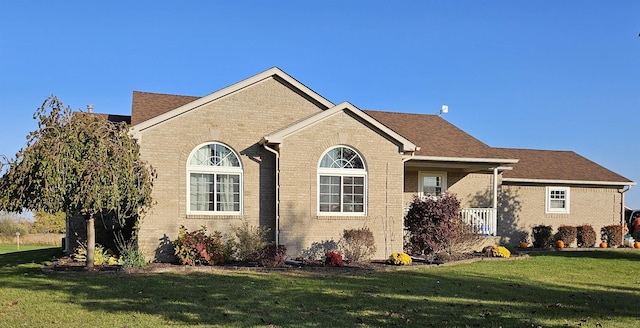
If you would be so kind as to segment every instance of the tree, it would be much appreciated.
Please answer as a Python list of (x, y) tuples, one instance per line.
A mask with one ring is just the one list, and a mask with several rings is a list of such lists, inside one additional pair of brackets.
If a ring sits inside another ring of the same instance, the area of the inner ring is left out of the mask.
[(50, 213), (39, 211), (34, 213), (35, 222), (34, 223), (34, 229), (39, 232), (56, 233), (61, 233), (65, 231), (65, 224), (66, 214), (63, 212)]
[(121, 220), (144, 214), (152, 204), (151, 192), (155, 171), (145, 162), (140, 159), (140, 149), (135, 139), (130, 135), (128, 126), (124, 123), (116, 124), (107, 120), (104, 116), (81, 112), (74, 112), (54, 96), (50, 96), (35, 113), (33, 118), (38, 120), (38, 128), (27, 136), (27, 145), (16, 154), (15, 160), (9, 160), (5, 157), (2, 162), (4, 173), (0, 179), (0, 209), (19, 212), (25, 208), (35, 211), (54, 213), (61, 211), (71, 215), (82, 215), (87, 225), (87, 267), (92, 268), (95, 251), (95, 236), (94, 221), (97, 214), (108, 212), (113, 213)]
[(417, 197), (413, 200), (405, 217), (405, 226), (409, 232), (408, 241), (408, 247), (410, 252), (417, 255), (434, 254), (445, 249), (450, 245), (451, 241), (459, 235), (461, 219), (460, 210), (460, 202), (453, 194), (445, 193), (437, 197), (430, 197), (424, 200), (424, 201)]

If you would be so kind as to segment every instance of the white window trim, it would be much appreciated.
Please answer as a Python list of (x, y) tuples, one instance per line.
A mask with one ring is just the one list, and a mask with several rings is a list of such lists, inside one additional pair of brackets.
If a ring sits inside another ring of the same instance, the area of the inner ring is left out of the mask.
[[(206, 142), (195, 147), (187, 158), (186, 173), (186, 205), (187, 215), (230, 216), (239, 216), (243, 215), (243, 200), (244, 196), (243, 169), (241, 158), (237, 152), (231, 147), (223, 143), (215, 142)], [(190, 188), (191, 190), (190, 178), (191, 173), (216, 174), (235, 174), (239, 175), (240, 194), (239, 205), (239, 211), (197, 211), (191, 210), (191, 204), (190, 200), (191, 196)], [(203, 147), (212, 144), (218, 144), (230, 149), (237, 158), (240, 166), (238, 167), (201, 166), (189, 164), (191, 159), (198, 150)]]
[[(368, 208), (368, 183), (367, 166), (364, 157), (356, 150), (350, 147), (342, 145), (328, 148), (320, 157), (317, 164), (316, 197), (316, 208), (318, 216), (340, 216), (344, 217), (355, 216), (367, 216)], [(320, 211), (320, 176), (331, 176), (350, 177), (363, 177), (364, 183), (363, 208), (363, 212), (342, 212), (342, 199), (340, 204), (341, 206), (341, 212), (324, 212)], [(349, 148), (358, 154), (363, 162), (364, 169), (342, 168), (326, 168), (320, 167), (321, 162), (325, 155), (331, 150), (337, 148)]]
[(419, 171), (418, 178), (418, 194), (421, 199), (425, 199), (423, 198), (427, 196), (423, 194), (424, 186), (424, 177), (427, 176), (440, 177), (442, 182), (442, 188), (441, 193), (445, 193), (447, 190), (447, 172), (439, 171)]
[[(570, 187), (555, 187), (547, 186), (545, 192), (545, 212), (552, 214), (566, 214), (570, 213)], [(565, 208), (551, 208), (551, 200), (550, 196), (552, 191), (564, 191), (565, 195)]]

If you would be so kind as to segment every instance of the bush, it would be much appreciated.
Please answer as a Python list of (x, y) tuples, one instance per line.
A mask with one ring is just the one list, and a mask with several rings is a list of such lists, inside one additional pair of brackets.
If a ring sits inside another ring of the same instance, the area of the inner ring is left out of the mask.
[(428, 198), (424, 201), (417, 197), (415, 197), (404, 220), (408, 232), (407, 249), (415, 255), (434, 254), (447, 248), (459, 236), (461, 219), (460, 212), (460, 202), (453, 194), (445, 193), (436, 198)]
[(412, 258), (407, 254), (403, 252), (398, 252), (391, 254), (387, 262), (391, 264), (398, 265), (410, 265), (412, 262)]
[(509, 258), (511, 253), (506, 247), (502, 246), (494, 246), (490, 247), (486, 247), (485, 252), (486, 256), (491, 257), (498, 257)]
[(122, 267), (143, 267), (147, 265), (147, 261), (145, 260), (144, 256), (137, 246), (135, 237), (127, 241), (123, 236), (120, 231), (115, 237), (116, 246), (122, 260)]
[(359, 229), (352, 229), (344, 230), (342, 239), (340, 245), (340, 247), (346, 259), (353, 262), (358, 262), (367, 258), (374, 254), (376, 250), (375, 242), (373, 234), (367, 227)]
[(344, 265), (343, 259), (341, 254), (334, 252), (329, 252), (325, 254), (324, 264), (327, 266), (331, 267), (342, 266)]
[[(122, 265), (123, 263), (122, 258), (117, 257), (113, 251), (106, 249), (97, 243), (95, 247), (94, 261), (94, 265)], [(81, 244), (76, 249), (74, 253), (74, 258), (79, 261), (86, 261), (87, 249), (85, 245)]]
[(245, 222), (241, 226), (234, 229), (237, 240), (232, 244), (235, 246), (235, 250), (234, 254), (238, 261), (243, 261), (256, 262), (260, 260), (262, 251), (267, 244), (266, 239), (266, 235), (269, 231), (269, 228), (265, 227), (254, 227)]
[(339, 248), (338, 244), (333, 240), (327, 240), (325, 241), (311, 243), (313, 244), (310, 247), (302, 251), (302, 256), (304, 259), (315, 260), (320, 260), (326, 253), (331, 252), (337, 252)]
[(602, 240), (608, 243), (608, 247), (613, 247), (617, 246), (622, 245), (622, 227), (619, 225), (610, 225), (602, 228), (601, 231)]
[(597, 239), (596, 238), (596, 233), (594, 229), (591, 225), (583, 225), (577, 227), (577, 247), (593, 247), (596, 243)]
[(264, 267), (278, 267), (283, 266), (286, 259), (286, 247), (283, 245), (276, 246), (275, 244), (269, 244), (264, 247), (261, 253), (260, 261), (260, 265)]
[(558, 230), (554, 238), (555, 241), (562, 240), (566, 246), (567, 246), (575, 241), (577, 236), (577, 228), (573, 226), (567, 226), (563, 225), (559, 227), (558, 226)]
[(549, 226), (540, 225), (533, 227), (532, 231), (533, 239), (534, 237), (533, 246), (536, 248), (542, 248), (547, 247), (551, 245), (552, 237), (552, 228), (553, 227)]
[(224, 263), (225, 258), (225, 246), (221, 240), (221, 233), (215, 232), (211, 235), (206, 235), (206, 227), (202, 226), (199, 230), (192, 232), (188, 232), (184, 226), (181, 226), (177, 240), (174, 241), (175, 249), (175, 254), (180, 260), (183, 265), (190, 265), (205, 264), (212, 265)]

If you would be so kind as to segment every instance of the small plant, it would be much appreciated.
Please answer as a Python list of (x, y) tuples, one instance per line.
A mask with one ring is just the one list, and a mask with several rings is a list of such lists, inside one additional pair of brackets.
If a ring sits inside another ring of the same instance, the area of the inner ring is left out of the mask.
[(329, 252), (325, 254), (325, 258), (324, 263), (327, 266), (332, 267), (343, 266), (344, 264), (343, 259), (341, 254), (334, 252)]
[(576, 240), (577, 236), (577, 228), (573, 226), (571, 226), (561, 225), (553, 238), (557, 241), (563, 241), (564, 245), (567, 246), (571, 244)]
[(348, 260), (352, 262), (358, 262), (369, 257), (375, 253), (376, 249), (373, 233), (366, 227), (365, 228), (344, 230), (342, 239), (340, 243), (340, 248)]
[[(94, 265), (122, 265), (123, 263), (122, 258), (117, 257), (111, 250), (105, 249), (100, 245), (96, 243), (95, 250), (94, 261)], [(80, 244), (76, 250), (74, 254), (74, 258), (79, 261), (86, 261), (87, 252), (87, 248), (84, 244)]]
[(391, 254), (387, 262), (395, 265), (408, 265), (412, 264), (412, 260), (410, 256), (407, 254), (403, 252), (398, 252)]
[(533, 246), (536, 248), (542, 248), (547, 247), (551, 245), (552, 237), (552, 228), (553, 227), (549, 226), (540, 225), (533, 227), (532, 231), (533, 239), (534, 237)]
[(302, 256), (304, 259), (315, 260), (319, 260), (328, 252), (337, 252), (339, 247), (337, 242), (332, 239), (330, 240), (324, 240), (320, 242), (316, 242), (312, 243), (310, 247), (302, 251)]
[(609, 247), (613, 247), (618, 246), (622, 244), (622, 227), (619, 225), (610, 225), (602, 228), (601, 231), (601, 235), (602, 241), (606, 242)]
[(127, 242), (120, 231), (115, 237), (116, 246), (121, 257), (123, 267), (143, 267), (147, 265), (147, 261), (145, 260), (144, 256), (137, 246), (135, 237), (131, 238)]
[(577, 247), (592, 247), (596, 244), (597, 240), (596, 233), (594, 229), (591, 225), (583, 225), (577, 227)]
[(243, 261), (256, 262), (260, 260), (262, 251), (267, 244), (266, 239), (266, 235), (269, 231), (269, 228), (265, 227), (258, 227), (250, 226), (246, 221), (240, 226), (235, 228), (236, 242), (234, 243), (235, 249), (235, 256), (238, 260)]
[(218, 231), (211, 235), (206, 235), (206, 227), (202, 226), (199, 230), (192, 232), (188, 232), (184, 226), (181, 226), (177, 240), (174, 241), (175, 249), (174, 247), (175, 254), (180, 260), (183, 265), (191, 265), (204, 264), (213, 265), (223, 263), (225, 259), (225, 246), (221, 240), (221, 235)]
[(511, 253), (506, 247), (502, 246), (494, 246), (490, 247), (486, 247), (485, 252), (486, 256), (491, 257), (498, 257), (509, 258)]
[(286, 259), (286, 247), (283, 245), (276, 246), (275, 244), (269, 244), (264, 247), (261, 253), (260, 261), (260, 265), (264, 267), (278, 267), (283, 266)]

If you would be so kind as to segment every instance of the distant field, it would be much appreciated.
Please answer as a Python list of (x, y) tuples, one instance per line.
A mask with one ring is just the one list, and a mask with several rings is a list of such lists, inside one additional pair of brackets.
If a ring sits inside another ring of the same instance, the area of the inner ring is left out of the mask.
[[(62, 246), (62, 238), (66, 235), (62, 234), (58, 234), (48, 233), (46, 234), (28, 234), (20, 236), (20, 244), (39, 245), (57, 246)], [(16, 245), (16, 236), (0, 236), (0, 244), (11, 244)]]

